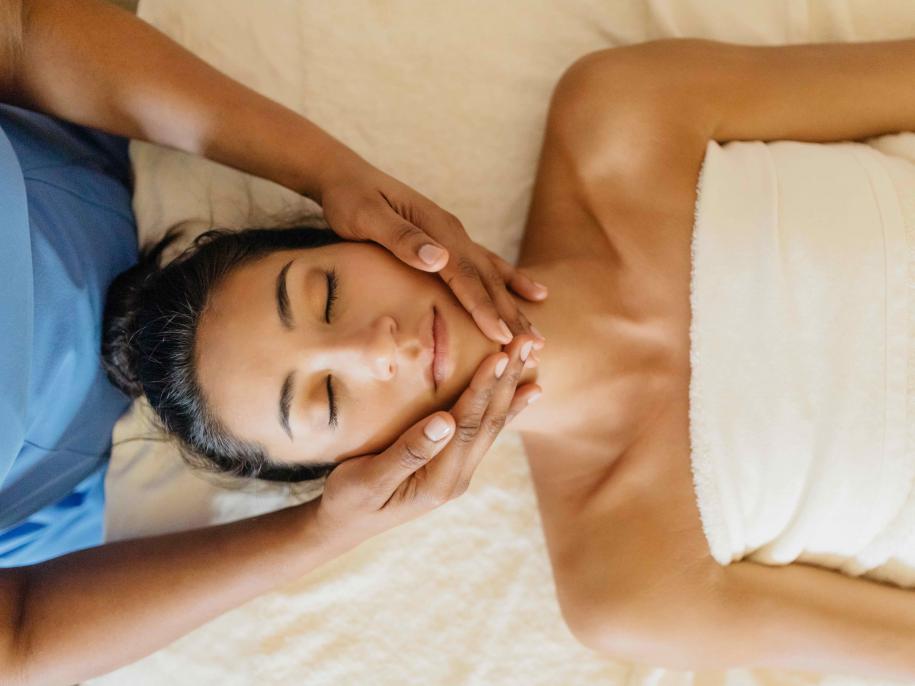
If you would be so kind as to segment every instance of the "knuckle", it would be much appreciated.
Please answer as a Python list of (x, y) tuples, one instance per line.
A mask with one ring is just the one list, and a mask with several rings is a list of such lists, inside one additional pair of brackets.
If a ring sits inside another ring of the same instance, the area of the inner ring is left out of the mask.
[(525, 332), (528, 328), (526, 320), (521, 316), (519, 311), (516, 310), (515, 317), (511, 318), (515, 328), (514, 331), (517, 332)]
[(428, 457), (411, 445), (406, 444), (400, 457), (400, 462), (403, 468), (413, 470), (419, 468), (428, 461)]
[(490, 434), (498, 434), (504, 426), (506, 421), (506, 415), (503, 413), (498, 413), (487, 417), (484, 423), (486, 431)]
[(461, 256), (457, 262), (457, 271), (461, 276), (474, 278), (478, 276), (478, 269), (472, 260), (466, 256)]
[(523, 371), (523, 365), (515, 368), (510, 367), (502, 378), (509, 386), (516, 386), (520, 381)]
[(474, 406), (480, 414), (490, 402), (495, 391), (493, 383), (497, 381), (493, 375), (492, 380), (488, 380), (482, 387), (473, 389), (477, 396), (474, 402)]
[(473, 441), (479, 433), (481, 426), (479, 421), (465, 420), (457, 423), (455, 433), (455, 440), (461, 443), (467, 443)]
[(417, 237), (424, 236), (423, 232), (418, 229), (418, 228), (408, 224), (402, 224), (394, 231), (394, 240), (399, 243), (410, 243)]
[(487, 272), (487, 280), (492, 284), (500, 287), (504, 287), (505, 283), (503, 278), (501, 274), (497, 269), (493, 268)]

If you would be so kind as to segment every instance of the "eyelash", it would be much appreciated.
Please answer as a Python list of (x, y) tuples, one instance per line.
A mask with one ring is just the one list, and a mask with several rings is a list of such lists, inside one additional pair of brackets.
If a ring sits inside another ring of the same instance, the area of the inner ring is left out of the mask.
[(331, 381), (331, 377), (329, 374), (326, 379), (326, 384), (329, 401), (330, 412), (329, 417), (329, 425), (334, 428), (336, 428), (338, 422), (336, 398)]
[[(325, 322), (330, 323), (333, 307), (337, 299), (337, 276), (335, 270), (325, 271), (327, 283), (327, 299), (325, 309)], [(326, 385), (329, 403), (329, 426), (336, 428), (338, 421), (336, 397), (333, 388), (331, 375), (327, 375)]]
[(333, 306), (337, 299), (337, 276), (335, 270), (333, 269), (325, 272), (327, 281), (327, 298), (325, 310), (325, 321), (330, 324), (330, 316), (333, 311)]

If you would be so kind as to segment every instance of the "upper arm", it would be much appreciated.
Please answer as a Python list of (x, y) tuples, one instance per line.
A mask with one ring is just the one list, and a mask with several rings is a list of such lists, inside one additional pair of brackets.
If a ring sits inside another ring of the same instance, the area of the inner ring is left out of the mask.
[(658, 236), (682, 238), (693, 221), (697, 182), (713, 126), (707, 110), (691, 101), (677, 102), (673, 93), (659, 85), (660, 76), (645, 64), (640, 45), (601, 51), (585, 56), (568, 69), (554, 90), (548, 120), (544, 160), (552, 147), (553, 157), (564, 161), (574, 179), (578, 201), (619, 252), (635, 257), (643, 265), (645, 257), (655, 264), (679, 264), (683, 258), (681, 240), (658, 240)]
[(770, 46), (741, 45), (698, 39), (666, 39), (599, 51), (583, 57), (567, 73), (557, 90), (588, 113), (606, 121), (608, 112), (614, 121), (616, 135), (647, 123), (650, 130), (659, 124), (705, 140), (794, 140), (818, 142), (861, 139), (885, 133), (915, 130), (915, 40)]
[(601, 470), (583, 466), (597, 463), (591, 456), (575, 454), (568, 440), (525, 435), (524, 442), (529, 460), (562, 613), (573, 634), (587, 646), (613, 655), (648, 661), (656, 659), (659, 642), (675, 650), (675, 638), (686, 626), (699, 627), (719, 618), (725, 608), (720, 591), (724, 570), (711, 556), (701, 526), (694, 495), (688, 455), (660, 456), (650, 461), (625, 454)]
[(688, 454), (656, 454), (654, 460), (626, 461), (625, 456), (601, 472), (580, 468), (595, 456), (569, 454), (569, 439), (523, 435), (562, 611), (569, 628), (583, 644), (611, 656), (678, 669), (721, 669), (747, 665), (825, 672), (844, 672), (894, 678), (915, 676), (915, 601), (914, 591), (805, 564), (771, 566), (740, 560), (723, 568), (711, 556), (702, 530), (692, 485)]
[(16, 92), (23, 51), (24, 15), (23, 0), (0, 0), (0, 102), (6, 102), (11, 100)]

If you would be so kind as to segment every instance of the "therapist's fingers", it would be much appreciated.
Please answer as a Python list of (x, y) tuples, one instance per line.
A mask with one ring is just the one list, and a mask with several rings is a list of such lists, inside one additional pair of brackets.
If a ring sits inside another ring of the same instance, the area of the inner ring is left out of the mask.
[[(530, 363), (533, 347), (533, 338), (524, 334), (515, 338), (505, 351), (509, 358), (507, 365), (503, 365), (504, 370), (495, 385), (486, 407), (476, 423), (480, 428), (473, 440), (473, 448), (468, 453), (468, 458), (461, 464), (454, 489), (458, 492), (464, 492), (469, 486), (473, 474), (493, 443), (508, 421), (511, 410), (517, 396), (517, 387), (526, 364)], [(461, 439), (459, 422), (456, 432), (455, 444)]]
[[(373, 218), (374, 225), (371, 229), (373, 240), (384, 246), (403, 262), (417, 269), (430, 272), (440, 271), (449, 261), (449, 252), (440, 240), (434, 239), (424, 230), (398, 212), (396, 207), (389, 204)], [(404, 214), (415, 215), (416, 211), (408, 213), (401, 209)]]
[[(520, 309), (504, 287), (499, 288), (499, 283), (507, 285), (516, 293), (529, 300), (536, 301), (545, 299), (548, 294), (547, 288), (522, 272), (498, 255), (491, 251), (487, 250), (490, 259), (498, 273), (498, 281), (493, 277), (494, 283), (490, 284), (490, 291), (493, 295), (493, 300), (497, 301), (500, 311), (513, 313), (507, 320), (513, 333), (530, 333), (535, 337), (534, 350), (541, 350), (545, 344), (545, 338)], [(539, 360), (535, 354), (533, 358), (535, 366)]]
[[(459, 251), (453, 251), (448, 264), (440, 271), (440, 275), (466, 310), (471, 316), (478, 327), (488, 338), (503, 344), (509, 343), (513, 337), (513, 332), (506, 319), (511, 320), (515, 312), (514, 306), (504, 313), (499, 310), (487, 286), (487, 279), (481, 266), (478, 262), (480, 246), (471, 243), (466, 245)], [(500, 286), (504, 291), (504, 283)]]
[(489, 357), (480, 366), (474, 376), (469, 387), (451, 410), (456, 422), (455, 437), (436, 461), (427, 468), (435, 489), (453, 498), (465, 491), (472, 475), (498, 434), (505, 425), (523, 365), (520, 359), (522, 350), (530, 351), (531, 337), (519, 336), (507, 347), (506, 351)]
[(515, 293), (528, 300), (536, 302), (544, 300), (548, 295), (548, 290), (546, 286), (535, 280), (520, 269), (516, 267), (494, 252), (487, 250), (491, 259), (498, 269), (503, 279)]
[[(515, 299), (507, 289), (505, 283), (499, 275), (493, 274), (488, 285), (493, 299), (499, 309), (504, 315), (505, 320), (515, 336), (525, 334), (531, 337), (535, 349), (542, 349), (545, 343), (544, 337), (534, 330), (529, 320), (517, 305)], [(532, 359), (533, 364), (537, 363)]]
[(340, 236), (355, 240), (370, 240), (380, 244), (406, 264), (426, 272), (438, 272), (483, 333), (492, 340), (506, 344), (519, 332), (533, 333), (527, 320), (520, 315), (502, 276), (503, 270), (527, 292), (522, 279), (516, 279), (512, 267), (506, 263), (494, 261), (489, 251), (471, 240), (459, 219), (413, 189), (371, 167), (363, 167), (359, 173), (350, 173), (341, 181), (338, 174), (333, 182), (322, 186), (321, 200), (326, 220)]
[[(454, 435), (455, 419), (447, 412), (438, 412), (415, 424), (400, 436), (398, 440), (384, 451), (372, 458), (367, 471), (367, 480), (375, 486), (374, 490), (380, 506), (386, 504), (398, 489), (402, 488), (416, 472), (427, 466), (447, 445)], [(406, 490), (414, 492), (415, 484)], [(401, 493), (402, 498), (408, 493)]]
[[(391, 511), (405, 510), (413, 512), (425, 512), (453, 499), (461, 494), (453, 488), (462, 464), (471, 459), (469, 454), (473, 447), (465, 440), (468, 422), (465, 410), (460, 410), (460, 399), (450, 413), (453, 423), (448, 443), (434, 459), (402, 481), (392, 494), (384, 509)], [(505, 353), (497, 353), (484, 359), (478, 368), (470, 384), (461, 397), (465, 404), (471, 404), (483, 412), (492, 394), (498, 363), (505, 358)], [(457, 440), (456, 436), (461, 436), (461, 441)]]
[(382, 453), (352, 458), (343, 462), (329, 475), (319, 507), (321, 528), (336, 536), (359, 541), (430, 510), (460, 495), (465, 491), (473, 472), (502, 426), (540, 394), (536, 384), (527, 384), (516, 394), (514, 390), (520, 376), (520, 350), (531, 347), (531, 339), (519, 337), (506, 352), (494, 353), (482, 361), (471, 382), (450, 412), (437, 412), (413, 425)]

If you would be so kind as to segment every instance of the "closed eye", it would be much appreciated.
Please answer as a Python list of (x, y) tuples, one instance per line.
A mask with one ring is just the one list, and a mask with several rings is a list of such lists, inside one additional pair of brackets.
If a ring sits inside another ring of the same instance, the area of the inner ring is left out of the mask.
[[(335, 270), (332, 269), (325, 272), (327, 285), (327, 296), (325, 308), (325, 322), (330, 323), (333, 314), (334, 306), (338, 296), (337, 291), (337, 276)], [(329, 418), (328, 425), (335, 429), (338, 424), (337, 404), (331, 374), (326, 377), (326, 386), (328, 399), (329, 413)]]
[(328, 425), (335, 429), (338, 423), (336, 398), (333, 387), (331, 374), (326, 377), (326, 385), (328, 397), (329, 411), (329, 418)]
[(327, 291), (327, 296), (325, 310), (325, 321), (330, 324), (333, 307), (337, 299), (337, 276), (335, 270), (331, 268), (331, 270), (326, 271)]

